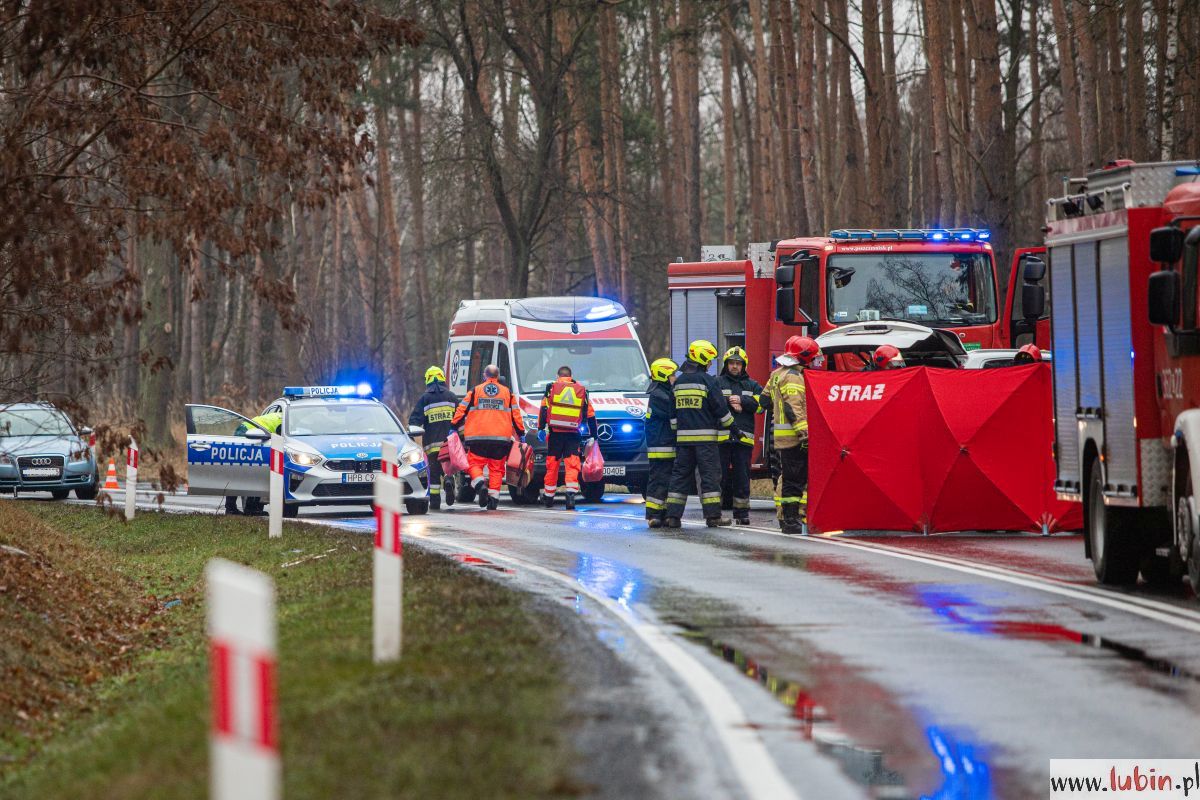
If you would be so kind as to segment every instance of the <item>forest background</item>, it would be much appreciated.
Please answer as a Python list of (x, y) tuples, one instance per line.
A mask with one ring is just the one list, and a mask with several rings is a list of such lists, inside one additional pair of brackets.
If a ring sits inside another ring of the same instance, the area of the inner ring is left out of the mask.
[(648, 355), (663, 352), (667, 339), (666, 267), (670, 261), (698, 259), (701, 243), (738, 245), (845, 227), (977, 226), (991, 229), (1001, 265), (1013, 247), (1038, 241), (1046, 197), (1062, 194), (1061, 181), (1122, 157), (1146, 162), (1200, 155), (1200, 0), (630, 0), (558, 2), (547, 0), (162, 0), (33, 0), (0, 7), (0, 402), (42, 397), (88, 417), (133, 420), (151, 445), (168, 445), (183, 402), (212, 402), (251, 412), (286, 385), (371, 376), (400, 410), (415, 400), (425, 366), (442, 361), (449, 319), (462, 298), (595, 294), (623, 301), (637, 318)]

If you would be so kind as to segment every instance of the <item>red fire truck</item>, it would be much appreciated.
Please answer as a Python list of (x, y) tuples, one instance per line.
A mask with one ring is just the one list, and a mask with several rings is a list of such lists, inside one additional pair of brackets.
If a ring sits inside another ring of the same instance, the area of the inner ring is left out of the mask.
[[(732, 247), (705, 248), (700, 262), (669, 264), (668, 274), (671, 303), (671, 351), (676, 361), (684, 359), (688, 343), (697, 338), (711, 340), (721, 353), (735, 345), (747, 349), (750, 375), (765, 383), (774, 356), (782, 352), (787, 338), (802, 333), (815, 336), (847, 323), (899, 320), (954, 332), (967, 349), (1011, 347), (1037, 337), (1039, 345), (1047, 345), (1048, 322), (1036, 313), (1026, 320), (1025, 309), (1042, 310), (1045, 272), (1038, 247), (1019, 251), (1012, 266), (1025, 280), (1010, 280), (1003, 315), (999, 313), (994, 255), (986, 229), (841, 229), (822, 237), (804, 237), (750, 246), (747, 260), (733, 260)], [(755, 474), (762, 474), (761, 453), (755, 452)]]
[(1065, 183), (1064, 196), (1048, 201), (1046, 237), (1050, 284), (1057, 470), (1056, 490), (1063, 499), (1082, 500), (1085, 511), (1085, 550), (1101, 583), (1132, 584), (1140, 574), (1151, 583), (1177, 582), (1185, 570), (1194, 588), (1200, 591), (1200, 554), (1196, 497), (1200, 495), (1200, 322), (1198, 308), (1197, 252), (1200, 247), (1200, 172), (1194, 162), (1118, 164)]

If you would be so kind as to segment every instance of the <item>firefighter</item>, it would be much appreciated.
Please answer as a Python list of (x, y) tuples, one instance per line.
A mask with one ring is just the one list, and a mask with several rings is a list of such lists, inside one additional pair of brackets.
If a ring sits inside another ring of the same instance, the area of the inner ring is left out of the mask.
[[(272, 434), (280, 434), (283, 419), (282, 412), (271, 412), (252, 417), (249, 422), (243, 422), (235, 429), (235, 435), (243, 435), (256, 425)], [(245, 497), (243, 504), (247, 514), (256, 514), (261, 513), (263, 506), (262, 499), (258, 497)], [(225, 497), (226, 514), (240, 514), (243, 512), (238, 509), (236, 496)]]
[(1040, 349), (1035, 344), (1026, 344), (1019, 349), (1013, 360), (1013, 365), (1023, 365), (1040, 362), (1042, 358)]
[(581, 425), (586, 421), (589, 433), (596, 430), (595, 414), (585, 387), (574, 380), (570, 366), (561, 366), (557, 372), (558, 379), (547, 387), (539, 412), (538, 439), (547, 444), (546, 466), (542, 502), (547, 509), (554, 505), (560, 462), (565, 467), (564, 486), (567, 510), (575, 510), (575, 496), (579, 491)]
[(748, 358), (744, 349), (734, 346), (723, 355), (723, 364), (718, 383), (733, 415), (734, 424), (740, 433), (737, 439), (732, 438), (720, 445), (723, 507), (733, 507), (733, 521), (739, 525), (749, 525), (750, 491), (750, 464), (754, 445), (755, 415), (762, 411), (761, 398), (762, 386), (747, 375)]
[(676, 454), (665, 509), (665, 527), (679, 529), (688, 494), (695, 490), (697, 473), (699, 473), (701, 508), (708, 527), (729, 526), (730, 520), (721, 517), (721, 477), (719, 443), (730, 438), (731, 430), (737, 435), (732, 416), (716, 379), (706, 371), (718, 354), (714, 344), (704, 340), (696, 340), (688, 347), (688, 355), (673, 386), (674, 412), (672, 425), (676, 430)]
[(904, 368), (906, 364), (898, 348), (888, 343), (877, 347), (873, 353), (871, 362), (864, 371), (880, 371)]
[(645, 420), (648, 467), (645, 508), (649, 528), (659, 528), (664, 524), (666, 498), (670, 485), (672, 471), (676, 455), (675, 434), (672, 424), (674, 413), (674, 398), (671, 390), (679, 366), (669, 358), (659, 358), (649, 366), (652, 380), (648, 389), (648, 409)]
[[(506, 468), (506, 461), (515, 437), (520, 437), (524, 431), (523, 422), (515, 395), (499, 381), (500, 372), (498, 366), (489, 363), (484, 370), (484, 381), (469, 391), (459, 404), (452, 419), (451, 425), (456, 433), (461, 433), (468, 453), (468, 472), (481, 509), (496, 510)], [(489, 473), (485, 483), (483, 475), (485, 467)]]
[(768, 400), (767, 420), (772, 437), (773, 447), (779, 458), (779, 476), (776, 487), (775, 498), (779, 523), (782, 531), (788, 534), (805, 533), (808, 472), (808, 426), (803, 369), (809, 366), (820, 354), (820, 348), (813, 339), (803, 336), (793, 336), (786, 341), (784, 353), (776, 358), (779, 367), (772, 372), (764, 391)]
[(443, 479), (442, 465), (438, 457), (441, 449), (445, 444), (458, 400), (457, 396), (448, 389), (445, 374), (439, 366), (431, 366), (425, 373), (424, 378), (426, 389), (417, 402), (409, 418), (409, 426), (423, 426), (424, 432), (422, 439), (424, 450), (427, 454), (430, 503), (432, 509), (440, 509), (443, 495), (447, 506), (453, 505), (455, 501), (454, 479), (450, 478)]

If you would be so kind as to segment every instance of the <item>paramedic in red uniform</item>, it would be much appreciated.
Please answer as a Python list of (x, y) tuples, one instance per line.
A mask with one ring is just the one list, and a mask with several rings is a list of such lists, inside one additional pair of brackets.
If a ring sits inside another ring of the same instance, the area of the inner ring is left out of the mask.
[[(480, 506), (493, 511), (498, 507), (499, 495), (505, 474), (507, 457), (515, 437), (521, 436), (525, 430), (515, 395), (499, 381), (499, 368), (493, 364), (484, 369), (484, 381), (469, 391), (457, 408), (451, 424), (455, 430), (461, 432), (468, 454), (470, 478)], [(483, 475), (485, 467), (488, 472), (486, 488)]]
[(543, 505), (549, 509), (554, 504), (560, 462), (565, 466), (564, 486), (567, 510), (575, 509), (575, 497), (579, 490), (581, 424), (586, 420), (589, 433), (596, 430), (595, 416), (586, 388), (573, 379), (570, 367), (563, 366), (558, 369), (558, 379), (548, 387), (541, 404), (538, 425), (538, 439), (547, 443), (546, 468), (542, 499)]

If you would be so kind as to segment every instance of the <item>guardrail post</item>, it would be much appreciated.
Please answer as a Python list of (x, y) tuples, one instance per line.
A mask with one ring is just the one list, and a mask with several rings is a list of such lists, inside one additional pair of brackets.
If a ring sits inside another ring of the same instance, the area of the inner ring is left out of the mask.
[(376, 663), (399, 660), (401, 653), (402, 630), (403, 551), (401, 533), (402, 486), (398, 479), (386, 474), (378, 475), (374, 487), (374, 500), (376, 524), (373, 566), (373, 655)]
[(130, 443), (127, 452), (125, 509), (125, 517), (127, 521), (132, 521), (135, 515), (139, 460), (139, 449), (135, 440), (130, 436)]
[(282, 534), (283, 502), (284, 486), (284, 454), (283, 437), (273, 433), (270, 440), (269, 510), (269, 538), (279, 538)]

